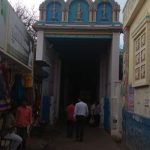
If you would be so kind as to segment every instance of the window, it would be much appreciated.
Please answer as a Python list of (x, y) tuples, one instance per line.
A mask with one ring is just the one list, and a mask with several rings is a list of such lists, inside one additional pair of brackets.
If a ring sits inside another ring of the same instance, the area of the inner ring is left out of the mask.
[(142, 80), (140, 79), (145, 79), (146, 75), (145, 77), (145, 69), (146, 63), (145, 58), (146, 44), (145, 40), (146, 38), (146, 34), (144, 30), (134, 41), (135, 53), (135, 62), (136, 60), (134, 69), (135, 71), (135, 81)]
[(147, 37), (148, 31), (147, 29), (149, 24), (147, 23), (145, 23), (142, 27), (137, 30), (134, 31), (136, 31), (133, 35), (133, 41), (134, 55), (133, 55), (134, 57), (133, 62), (134, 60), (133, 66), (134, 66), (133, 70), (134, 74), (133, 72), (134, 85), (132, 85), (136, 87), (141, 86), (148, 85), (149, 83), (148, 84), (149, 79), (148, 81), (149, 75), (148, 77), (149, 72), (148, 65), (149, 67), (149, 63), (147, 58), (148, 53), (147, 51), (149, 43), (148, 45), (147, 41)]

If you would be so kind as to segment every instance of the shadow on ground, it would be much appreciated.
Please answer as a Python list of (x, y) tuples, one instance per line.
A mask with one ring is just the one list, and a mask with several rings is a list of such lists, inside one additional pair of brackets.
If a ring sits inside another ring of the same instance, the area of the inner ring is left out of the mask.
[(75, 138), (66, 138), (65, 134), (65, 130), (59, 127), (53, 126), (47, 126), (43, 132), (41, 137), (30, 137), (28, 141), (28, 149), (26, 150), (86, 150), (101, 150), (99, 149), (106, 150), (129, 150), (125, 145), (124, 143), (116, 143), (112, 140), (111, 136), (102, 129), (98, 128), (88, 127), (85, 129), (85, 133), (84, 140), (83, 142), (77, 142), (76, 143)]

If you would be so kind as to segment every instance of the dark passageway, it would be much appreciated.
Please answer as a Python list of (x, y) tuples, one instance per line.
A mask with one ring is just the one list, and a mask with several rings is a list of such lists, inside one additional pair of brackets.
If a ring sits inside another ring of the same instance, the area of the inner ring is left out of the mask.
[[(84, 62), (84, 59), (83, 62), (79, 61), (75, 62), (63, 62), (62, 73), (62, 91), (61, 91), (63, 96), (65, 93), (64, 98), (70, 99), (74, 99), (78, 97), (76, 96), (81, 96), (90, 102), (94, 99), (96, 100), (98, 93), (99, 77), (98, 79), (99, 73), (99, 65), (97, 61), (96, 63), (96, 60), (92, 62)], [(66, 93), (65, 92), (63, 89), (64, 89), (67, 88), (66, 91), (67, 89)]]
[[(82, 98), (86, 99), (87, 103), (90, 104), (95, 101), (97, 101), (99, 97), (100, 87), (100, 64), (101, 60), (106, 58), (106, 56), (109, 57), (111, 46), (111, 41), (112, 43), (111, 37), (104, 38), (103, 36), (100, 38), (93, 38), (95, 37), (89, 38), (50, 38), (48, 39), (50, 43), (53, 43), (53, 46), (55, 50), (59, 56), (61, 61), (61, 74), (60, 95), (60, 115), (64, 110), (68, 101), (77, 99), (78, 96), (82, 96)], [(108, 66), (106, 66), (106, 71), (108, 68)]]

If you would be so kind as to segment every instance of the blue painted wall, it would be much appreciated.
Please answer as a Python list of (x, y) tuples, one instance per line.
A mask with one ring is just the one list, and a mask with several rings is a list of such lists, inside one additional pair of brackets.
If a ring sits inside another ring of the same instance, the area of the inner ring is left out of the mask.
[(56, 2), (52, 2), (48, 4), (46, 10), (46, 22), (61, 22), (62, 18), (62, 7), (60, 3)]
[(143, 117), (133, 113), (125, 111), (123, 111), (123, 123), (122, 121), (123, 129), (123, 136), (127, 144), (131, 150), (150, 150), (150, 119), (148, 118)]
[(79, 4), (80, 2), (81, 14), (81, 18), (80, 22), (87, 23), (89, 22), (89, 8), (88, 3), (84, 0), (75, 0), (70, 4), (69, 11), (69, 15), (68, 19), (69, 21), (68, 22), (70, 23), (75, 22), (79, 22), (77, 19), (77, 12)]
[(106, 3), (102, 2), (100, 3), (99, 3), (97, 7), (96, 22), (99, 23), (111, 23), (112, 21), (112, 5), (108, 2), (104, 2)]
[(49, 121), (50, 115), (49, 117), (50, 111), (50, 100), (49, 96), (43, 96), (42, 103), (42, 111), (41, 120), (45, 122), (46, 123), (50, 122)]

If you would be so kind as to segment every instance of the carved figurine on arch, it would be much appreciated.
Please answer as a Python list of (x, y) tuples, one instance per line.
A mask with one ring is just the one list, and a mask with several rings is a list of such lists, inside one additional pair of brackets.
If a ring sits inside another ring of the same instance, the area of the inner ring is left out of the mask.
[(106, 3), (104, 1), (102, 8), (102, 19), (106, 19), (107, 17), (106, 7)]
[(82, 16), (81, 5), (82, 4), (78, 3), (77, 8), (77, 12), (76, 17), (77, 21), (81, 21), (82, 20)]
[(55, 21), (56, 19), (56, 7), (54, 3), (51, 11), (52, 15), (52, 20)]

